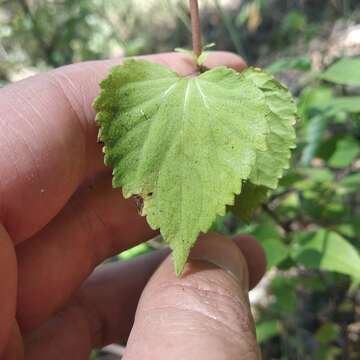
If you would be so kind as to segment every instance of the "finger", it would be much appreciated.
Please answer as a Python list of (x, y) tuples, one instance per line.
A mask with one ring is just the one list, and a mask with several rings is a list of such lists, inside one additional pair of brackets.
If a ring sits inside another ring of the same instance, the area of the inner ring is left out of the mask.
[(25, 337), (26, 351), (26, 360), (33, 360), (50, 359), (55, 360), (69, 359), (87, 360), (93, 347), (100, 347), (113, 342), (126, 339), (130, 331), (139, 297), (146, 283), (153, 272), (166, 255), (167, 251), (156, 251), (127, 262), (105, 265), (97, 270), (85, 283), (77, 293), (70, 304), (60, 313), (40, 328)]
[(238, 71), (240, 71), (247, 67), (247, 65), (244, 59), (233, 53), (225, 52), (217, 51), (219, 52), (213, 52), (215, 53), (210, 52), (204, 63), (205, 67), (210, 68), (214, 68), (214, 67), (223, 65)]
[(17, 269), (16, 258), (12, 242), (4, 227), (0, 224), (0, 358), (9, 340), (15, 316), (17, 275)]
[(112, 189), (110, 176), (106, 175), (96, 178), (74, 196), (69, 203), (55, 219), (34, 237), (16, 246), (18, 262), (18, 288), (17, 317), (23, 331), (28, 331), (39, 325), (52, 314), (65, 304), (71, 295), (89, 275), (97, 265), (107, 258), (152, 237), (157, 233), (149, 228), (144, 217), (139, 217), (135, 204), (132, 200), (124, 200), (121, 195), (121, 191)]
[[(256, 343), (254, 326), (248, 300), (248, 272), (246, 262), (239, 248), (234, 242), (220, 235), (210, 234), (199, 241), (192, 253), (193, 260), (187, 265), (181, 278), (177, 278), (174, 273), (173, 266), (170, 259), (166, 259), (153, 276), (143, 292), (137, 311), (134, 324), (125, 353), (124, 360), (147, 359), (182, 359), (185, 355), (188, 360), (236, 359), (240, 358), (249, 360), (258, 359), (258, 349)], [(260, 254), (254, 253), (251, 258), (256, 258)]]
[(263, 249), (259, 242), (255, 240), (252, 236), (246, 235), (236, 235), (233, 239), (236, 243), (240, 249), (243, 254), (247, 264), (249, 271), (249, 288), (251, 289), (256, 286), (263, 276), (266, 270), (266, 257)]
[[(61, 209), (84, 179), (103, 169), (101, 146), (96, 144), (97, 130), (94, 120), (94, 111), (91, 104), (99, 91), (98, 83), (106, 74), (111, 66), (117, 64), (120, 60), (107, 60), (82, 63), (68, 66), (15, 83), (0, 90), (0, 166), (2, 173), (0, 181), (0, 218), (14, 241), (19, 242), (31, 236), (46, 224)], [(188, 74), (195, 70), (189, 58), (182, 54), (168, 53), (143, 57), (148, 60), (163, 64), (172, 68), (182, 74)], [(221, 64), (240, 68), (244, 61), (232, 54), (222, 52), (218, 53), (214, 52), (207, 60), (209, 67)]]
[[(12, 327), (8, 342), (2, 355), (1, 359), (6, 360), (23, 360), (25, 357), (22, 336), (18, 325), (16, 321), (14, 321)], [(1, 352), (0, 355), (1, 357)]]

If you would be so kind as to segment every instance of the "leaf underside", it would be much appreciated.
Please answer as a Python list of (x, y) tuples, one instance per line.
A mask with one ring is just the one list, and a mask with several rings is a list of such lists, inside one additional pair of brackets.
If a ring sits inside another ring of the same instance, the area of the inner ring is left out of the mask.
[(253, 213), (259, 206), (259, 205), (265, 201), (269, 192), (269, 188), (261, 185), (255, 185), (249, 181), (246, 181), (242, 187), (241, 193), (235, 196), (234, 204), (228, 207), (231, 212), (242, 220), (247, 223), (251, 220)]
[(248, 69), (240, 73), (225, 67), (214, 68), (196, 77), (181, 77), (173, 71), (163, 66), (141, 60), (128, 60), (121, 65), (114, 67), (107, 78), (101, 82), (101, 92), (94, 104), (97, 113), (96, 120), (100, 127), (99, 139), (104, 143), (105, 163), (113, 168), (113, 187), (121, 187), (125, 198), (134, 196), (143, 198), (142, 215), (146, 215), (149, 225), (155, 229), (160, 228), (161, 233), (172, 249), (176, 273), (180, 275), (186, 262), (189, 252), (200, 232), (206, 232), (217, 215), (224, 215), (226, 206), (234, 204), (234, 194), (241, 194), (242, 183), (246, 180), (262, 192), (264, 188), (275, 188), (284, 168), (288, 167), (290, 148), (294, 146), (295, 138), (293, 126), (295, 119), (295, 106), (287, 90), (270, 76), (256, 69)]

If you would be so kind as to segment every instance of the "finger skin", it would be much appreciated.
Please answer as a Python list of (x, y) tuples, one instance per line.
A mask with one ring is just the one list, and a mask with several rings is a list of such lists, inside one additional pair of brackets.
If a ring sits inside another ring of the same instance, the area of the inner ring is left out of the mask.
[(26, 358), (25, 357), (22, 334), (21, 333), (18, 325), (16, 321), (14, 321), (13, 324), (9, 339), (2, 355), (0, 354), (0, 359), (7, 360), (23, 360)]
[[(142, 297), (141, 304), (137, 311), (137, 319), (129, 346), (138, 345), (134, 359), (153, 359), (149, 355), (158, 354), (157, 360), (183, 358), (184, 353), (191, 354), (187, 348), (180, 354), (181, 348), (188, 341), (189, 347), (206, 348), (206, 357), (195, 355), (194, 359), (212, 359), (209, 355), (215, 350), (210, 347), (219, 343), (219, 339), (225, 341), (220, 346), (221, 355), (213, 359), (238, 359), (240, 353), (245, 355), (240, 359), (254, 359), (246, 353), (247, 349), (243, 348), (239, 350), (233, 341), (243, 344), (244, 334), (249, 333), (245, 340), (251, 348), (254, 340), (252, 320), (248, 308), (247, 293), (232, 275), (208, 263), (200, 261), (191, 261), (187, 266), (185, 276), (181, 279), (174, 276), (172, 260), (168, 258), (152, 279)], [(135, 309), (144, 286), (153, 272), (169, 251), (154, 251), (127, 262), (106, 265), (98, 269), (83, 285), (64, 309), (40, 328), (28, 334), (25, 339), (27, 360), (35, 360), (50, 359), (55, 360), (75, 358), (78, 360), (87, 359), (90, 351), (93, 347), (101, 347), (116, 341), (126, 341), (132, 326)], [(255, 238), (249, 238), (253, 252), (247, 263), (249, 267), (260, 274), (263, 264), (257, 269), (254, 260), (263, 256), (263, 250), (255, 244)], [(226, 254), (235, 254), (238, 250), (221, 238), (217, 250)], [(156, 341), (148, 343), (149, 335), (144, 327), (139, 329), (139, 316), (141, 323), (148, 323)], [(174, 339), (174, 335), (180, 336), (176, 345), (180, 351), (172, 355), (168, 347)], [(230, 255), (241, 272), (247, 273), (245, 260), (241, 259), (241, 264), (237, 264), (239, 257)], [(212, 338), (206, 338), (209, 328), (202, 328), (209, 320), (211, 324)], [(204, 343), (198, 342), (199, 336), (193, 331), (200, 327), (202, 331), (201, 335), (204, 339)], [(224, 357), (232, 348), (236, 353), (236, 357)], [(174, 324), (174, 317), (179, 308), (182, 312)], [(145, 357), (137, 357), (138, 351), (144, 351)], [(195, 320), (195, 324), (191, 325), (186, 319)], [(140, 338), (136, 339), (136, 333), (140, 332)], [(234, 319), (239, 319), (238, 324), (234, 324)], [(185, 305), (189, 305), (188, 309), (183, 309)], [(223, 252), (225, 246), (228, 251)], [(228, 337), (224, 340), (223, 335)]]
[(101, 347), (116, 341), (126, 341), (131, 328), (138, 300), (145, 285), (153, 272), (169, 251), (160, 250), (147, 254), (126, 262), (105, 265), (97, 270), (84, 284), (77, 292), (67, 306), (59, 313), (38, 329), (28, 334), (25, 338), (26, 360), (61, 360), (65, 359), (88, 360), (90, 351), (96, 347)]
[(0, 359), (6, 345), (9, 340), (15, 318), (16, 298), (17, 276), (17, 266), (15, 253), (12, 242), (4, 227), (0, 224)]
[[(183, 275), (180, 279), (175, 276), (171, 259), (167, 258), (153, 276), (147, 285), (142, 295), (137, 311), (134, 326), (130, 336), (123, 360), (132, 360), (146, 358), (147, 360), (158, 359), (175, 360), (185, 358), (189, 360), (232, 360), (236, 359), (249, 360), (258, 359), (259, 355), (255, 337), (255, 329), (249, 306), (247, 288), (247, 279), (241, 275), (246, 273), (246, 261), (240, 253), (240, 249), (229, 239), (224, 238), (216, 244), (212, 241), (211, 246), (216, 248), (220, 254), (226, 247), (227, 261), (232, 264), (229, 268), (236, 266), (237, 270), (230, 273), (216, 266), (204, 261), (194, 260), (187, 264)], [(231, 274), (237, 273), (237, 279)]]
[[(56, 215), (83, 181), (104, 168), (101, 146), (96, 143), (97, 135), (97, 127), (94, 120), (95, 115), (91, 104), (99, 91), (99, 81), (104, 78), (111, 67), (121, 61), (120, 60), (95, 61), (71, 65), (29, 78), (0, 89), (0, 167), (2, 174), (0, 181), (0, 220), (4, 225), (15, 243), (20, 242), (36, 233)], [(195, 71), (190, 58), (183, 54), (170, 53), (146, 56), (145, 59), (166, 65), (184, 75)], [(214, 52), (208, 59), (208, 66), (229, 65), (238, 69), (244, 66), (244, 61), (232, 53)]]
[(247, 264), (249, 271), (249, 288), (251, 289), (255, 287), (261, 279), (266, 271), (266, 266), (267, 262), (264, 250), (258, 241), (253, 237), (249, 235), (236, 235), (233, 239), (243, 254)]
[(124, 200), (121, 195), (121, 191), (112, 189), (110, 174), (105, 174), (90, 182), (78, 193), (52, 222), (32, 238), (22, 243), (16, 248), (18, 261), (18, 287), (17, 318), (23, 331), (27, 332), (38, 326), (66, 303), (72, 294), (98, 265), (106, 259), (155, 236), (157, 232), (150, 229), (144, 217), (139, 216), (135, 203), (131, 200)]

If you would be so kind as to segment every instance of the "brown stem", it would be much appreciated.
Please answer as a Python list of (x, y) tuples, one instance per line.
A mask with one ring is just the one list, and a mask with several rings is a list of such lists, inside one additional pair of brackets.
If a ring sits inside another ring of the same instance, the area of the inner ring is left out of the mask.
[(286, 223), (282, 221), (279, 217), (267, 204), (263, 204), (262, 207), (262, 208), (283, 230), (286, 235), (292, 231), (291, 227), (291, 223), (287, 222)]
[(196, 57), (200, 56), (202, 51), (201, 46), (201, 36), (200, 23), (199, 12), (198, 1), (196, 0), (189, 0), (190, 8), (191, 21), (192, 31), (192, 36), (193, 50)]

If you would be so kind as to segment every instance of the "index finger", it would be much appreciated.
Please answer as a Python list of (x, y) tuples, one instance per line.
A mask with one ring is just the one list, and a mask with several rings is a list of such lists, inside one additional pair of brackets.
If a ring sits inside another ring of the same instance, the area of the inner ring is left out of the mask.
[[(104, 77), (111, 66), (117, 64), (120, 60), (108, 60), (82, 63), (68, 66), (35, 76), (8, 86), (0, 90), (0, 167), (1, 171), (0, 186), (0, 223), (4, 224), (14, 242), (19, 242), (33, 235), (56, 215), (83, 181), (104, 168), (101, 147), (96, 143), (97, 129), (94, 119), (94, 111), (91, 105), (99, 90), (98, 82)], [(164, 54), (145, 56), (147, 60), (163, 64), (182, 74), (192, 73), (194, 69), (191, 61), (183, 54), (168, 53)], [(207, 60), (207, 66), (225, 65), (241, 70), (245, 65), (243, 60), (234, 54), (222, 52), (213, 52)]]

